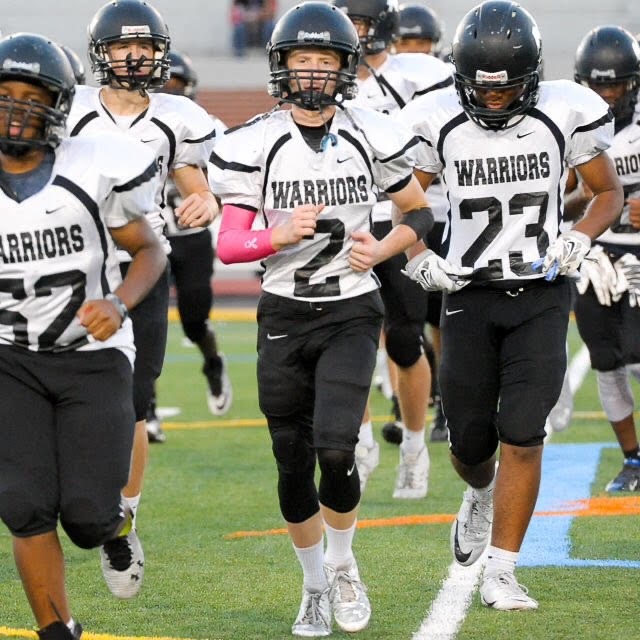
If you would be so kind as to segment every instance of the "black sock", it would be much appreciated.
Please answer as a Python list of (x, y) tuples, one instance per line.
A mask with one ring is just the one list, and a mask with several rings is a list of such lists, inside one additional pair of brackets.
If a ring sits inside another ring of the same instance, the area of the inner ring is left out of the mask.
[(637, 448), (627, 451), (623, 451), (623, 452), (625, 459), (640, 459), (640, 447), (635, 447)]

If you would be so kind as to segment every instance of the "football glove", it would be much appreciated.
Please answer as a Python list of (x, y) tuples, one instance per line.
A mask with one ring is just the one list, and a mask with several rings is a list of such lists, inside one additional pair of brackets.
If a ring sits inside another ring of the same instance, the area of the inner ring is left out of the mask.
[(618, 300), (626, 289), (628, 293), (629, 304), (632, 308), (640, 306), (640, 260), (632, 254), (626, 253), (615, 263), (615, 267), (618, 277), (618, 289), (620, 293)]
[(580, 278), (576, 284), (579, 293), (584, 294), (588, 288), (590, 282), (599, 303), (604, 306), (611, 306), (612, 300), (612, 294), (615, 296), (617, 292), (618, 280), (618, 274), (607, 254), (600, 245), (592, 247), (582, 262), (580, 269)]
[(587, 235), (579, 231), (571, 230), (560, 235), (547, 249), (545, 257), (537, 260), (531, 265), (533, 269), (542, 273), (547, 281), (553, 281), (558, 276), (567, 274), (572, 277), (576, 277), (581, 263), (591, 247), (591, 240)]
[(445, 291), (449, 293), (457, 292), (469, 283), (473, 269), (469, 267), (459, 267), (450, 263), (436, 254), (428, 248), (410, 260), (402, 272), (411, 279), (421, 285), (425, 291)]

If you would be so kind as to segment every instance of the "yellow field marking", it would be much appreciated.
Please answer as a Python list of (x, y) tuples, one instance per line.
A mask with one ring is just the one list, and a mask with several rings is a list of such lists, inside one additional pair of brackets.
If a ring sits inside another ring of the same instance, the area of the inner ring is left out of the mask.
[[(209, 317), (212, 321), (229, 322), (246, 322), (248, 323), (256, 321), (256, 308), (215, 308), (210, 312)], [(179, 322), (179, 314), (176, 307), (172, 307), (169, 309), (168, 316), (169, 322), (175, 323)]]
[[(187, 639), (165, 637), (126, 636), (119, 636), (108, 634), (91, 633), (83, 630), (82, 639), (85, 640), (191, 640)], [(36, 638), (38, 637), (35, 631), (24, 629), (14, 629), (2, 626), (0, 626), (0, 636), (27, 638)]]
[[(554, 511), (535, 512), (533, 516), (544, 517), (553, 517), (570, 515), (576, 517), (615, 516), (640, 515), (640, 497), (629, 497), (619, 498), (600, 497), (582, 500), (564, 503), (563, 509)], [(426, 515), (411, 515), (387, 518), (357, 520), (357, 529), (397, 526), (409, 526), (439, 524), (452, 522), (455, 518), (456, 514), (430, 514)], [(253, 537), (263, 537), (275, 535), (283, 535), (287, 533), (287, 528), (278, 528), (264, 531), (238, 531), (225, 535), (224, 539), (235, 539)]]

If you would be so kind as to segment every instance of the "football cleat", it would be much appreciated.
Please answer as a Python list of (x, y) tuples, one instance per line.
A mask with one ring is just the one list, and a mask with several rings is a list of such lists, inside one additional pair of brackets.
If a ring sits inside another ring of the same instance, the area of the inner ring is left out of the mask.
[(371, 614), (371, 606), (367, 594), (367, 590), (359, 575), (357, 565), (355, 561), (348, 569), (337, 570), (329, 565), (325, 565), (325, 570), (330, 586), (330, 600), (334, 618), (339, 627), (346, 632), (356, 632), (365, 628), (368, 624)]
[(476, 562), (487, 546), (491, 530), (493, 515), (493, 500), (482, 500), (477, 497), (476, 493), (472, 487), (468, 487), (463, 496), (463, 500), (457, 516), (452, 525), (450, 537), (451, 550), (457, 563), (467, 567)]
[(361, 494), (364, 490), (368, 479), (371, 474), (379, 464), (379, 445), (375, 440), (373, 446), (369, 448), (358, 443), (355, 448), (355, 460), (360, 480), (360, 488)]
[(395, 421), (393, 422), (389, 422), (384, 424), (382, 430), (382, 434), (385, 441), (391, 444), (400, 445), (403, 439), (403, 433), (404, 425), (400, 422)]
[(211, 413), (217, 416), (221, 416), (227, 413), (231, 406), (232, 402), (232, 388), (230, 379), (228, 375), (226, 359), (221, 353), (219, 356), (209, 359), (204, 365), (202, 370), (207, 379), (208, 384), (207, 395), (208, 406)]
[(514, 574), (510, 572), (504, 572), (497, 575), (484, 578), (480, 587), (480, 594), (482, 603), (486, 606), (499, 610), (533, 610), (538, 608), (538, 602), (529, 596), (527, 588), (517, 582)]
[(156, 416), (153, 420), (146, 419), (146, 430), (149, 443), (162, 443), (166, 442), (166, 435), (162, 428), (162, 424), (160, 420)]
[(141, 588), (144, 576), (144, 553), (135, 529), (131, 529), (127, 535), (117, 537), (104, 544), (100, 549), (101, 560), (103, 576), (111, 593), (118, 598), (123, 599), (133, 598)]
[(303, 596), (298, 615), (292, 627), (292, 634), (305, 637), (321, 637), (331, 635), (331, 614), (329, 594), (330, 590), (328, 586), (323, 592), (310, 592), (303, 588)]
[(79, 623), (74, 621), (73, 630), (70, 630), (67, 625), (60, 621), (56, 621), (39, 630), (36, 632), (39, 640), (79, 640), (82, 634), (82, 627)]
[(607, 484), (605, 489), (607, 492), (628, 491), (640, 491), (640, 459), (636, 458), (626, 458), (624, 462), (622, 469), (616, 477)]
[(404, 452), (400, 447), (400, 462), (397, 468), (397, 474), (393, 497), (400, 499), (416, 499), (425, 497), (428, 489), (428, 478), (430, 462), (427, 448), (424, 445), (420, 452), (413, 454)]
[(437, 442), (448, 441), (448, 429), (446, 423), (446, 419), (443, 412), (440, 398), (437, 398), (434, 402), (434, 419), (430, 426), (430, 442)]

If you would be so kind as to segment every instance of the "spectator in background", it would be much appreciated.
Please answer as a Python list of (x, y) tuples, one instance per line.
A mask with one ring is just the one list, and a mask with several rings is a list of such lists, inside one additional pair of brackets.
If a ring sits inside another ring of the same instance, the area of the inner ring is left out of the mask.
[(230, 17), (232, 26), (232, 47), (235, 56), (240, 57), (245, 55), (247, 47), (265, 47), (270, 37), (273, 29), (277, 7), (277, 0), (233, 0)]

